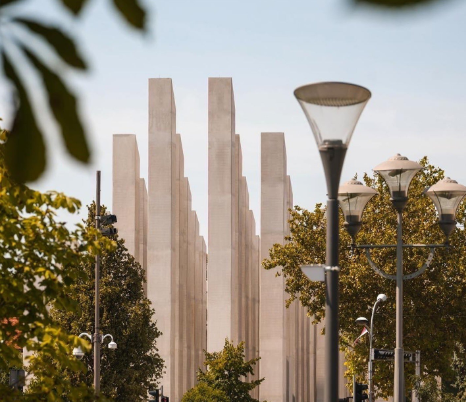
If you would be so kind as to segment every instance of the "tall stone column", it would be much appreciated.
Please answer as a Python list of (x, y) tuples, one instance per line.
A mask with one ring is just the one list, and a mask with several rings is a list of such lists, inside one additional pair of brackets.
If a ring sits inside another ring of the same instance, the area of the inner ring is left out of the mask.
[(178, 265), (179, 187), (177, 180), (177, 172), (179, 172), (179, 163), (177, 159), (176, 134), (176, 110), (171, 79), (149, 79), (149, 168), (148, 185), (149, 189), (148, 262), (147, 276), (148, 280), (147, 292), (156, 313), (157, 325), (163, 334), (158, 341), (159, 352), (165, 363), (166, 369), (161, 380), (165, 395), (169, 396), (171, 400), (176, 400), (175, 388), (180, 373), (175, 371), (175, 353), (176, 349), (175, 336), (176, 329), (175, 325), (178, 320), (179, 309), (177, 289)]
[(324, 325), (323, 321), (316, 325), (315, 347), (316, 349), (316, 370), (315, 374), (316, 386), (316, 402), (324, 402), (324, 380), (325, 382), (324, 372), (323, 368), (325, 364), (325, 338), (322, 332)]
[(202, 350), (200, 354), (201, 355), (200, 360), (201, 367), (204, 369), (204, 364), (203, 366), (204, 358), (204, 354), (202, 351), (208, 350), (207, 339), (208, 334), (207, 331), (207, 311), (208, 301), (207, 264), (207, 250), (205, 240), (202, 236), (202, 284), (203, 288), (202, 297), (202, 335), (201, 333)]
[[(285, 312), (284, 281), (283, 276), (277, 277), (275, 275), (279, 268), (268, 271), (261, 269), (260, 276), (260, 357), (260, 377), (265, 379), (260, 388), (260, 400), (266, 400), (270, 402), (282, 402), (287, 400), (287, 389), (286, 385), (287, 375), (285, 324)], [(285, 142), (283, 133), (262, 133), (261, 138), (261, 259), (268, 258), (270, 248), (276, 243), (283, 243), (285, 234), (287, 218), (285, 211), (286, 207), (287, 175)]]
[(188, 231), (188, 259), (187, 282), (187, 309), (186, 313), (187, 317), (187, 325), (186, 329), (187, 337), (187, 383), (186, 390), (193, 388), (194, 384), (195, 373), (197, 369), (195, 366), (195, 317), (195, 302), (196, 274), (195, 270), (196, 260), (195, 239), (196, 235), (196, 213), (191, 210), (191, 200), (189, 200)]
[(179, 231), (179, 325), (175, 336), (179, 339), (177, 366), (177, 375), (179, 380), (178, 387), (178, 393), (175, 399), (180, 401), (187, 384), (187, 367), (188, 362), (187, 355), (187, 316), (186, 312), (187, 302), (187, 282), (188, 260), (188, 210), (189, 184), (187, 179), (184, 175), (184, 158), (180, 136), (177, 136), (179, 147), (180, 178)]
[(305, 358), (304, 365), (304, 401), (311, 402), (311, 396), (310, 392), (311, 386), (311, 374), (310, 370), (311, 364), (311, 329), (311, 321), (307, 314), (307, 310), (308, 309), (304, 308), (304, 354)]
[(203, 355), (202, 351), (203, 345), (203, 331), (205, 334), (205, 328), (203, 328), (204, 321), (203, 318), (203, 294), (204, 290), (203, 281), (206, 281), (203, 277), (203, 249), (202, 238), (199, 234), (199, 223), (197, 215), (195, 213), (195, 265), (194, 269), (195, 273), (194, 286), (194, 302), (195, 316), (194, 345), (195, 343), (194, 352), (194, 358), (193, 367), (195, 372), (202, 367), (203, 359), (202, 361)]
[[(260, 239), (259, 235), (256, 235), (256, 223), (252, 211), (250, 211), (251, 216), (252, 234), (253, 232), (252, 241), (252, 258), (251, 271), (252, 305), (251, 309), (252, 315), (251, 320), (253, 324), (252, 327), (252, 357), (256, 358), (260, 357), (259, 350), (259, 316), (260, 294), (260, 269), (261, 265), (260, 252)], [(257, 363), (255, 369), (253, 380), (259, 380), (259, 369), (260, 371), (259, 363)], [(255, 399), (259, 399), (259, 389), (257, 386), (253, 391), (252, 395)]]
[(131, 255), (133, 255), (137, 261), (141, 262), (139, 256), (139, 234), (140, 219), (139, 215), (140, 207), (139, 193), (140, 167), (140, 160), (136, 137), (134, 134), (115, 134), (113, 137), (113, 201), (112, 212), (118, 217), (118, 221), (115, 225), (119, 232), (119, 236), (125, 240), (125, 245)]
[(237, 318), (237, 279), (238, 275), (236, 254), (237, 238), (236, 226), (238, 211), (237, 196), (236, 192), (237, 166), (235, 162), (235, 109), (232, 82), (231, 78), (209, 78), (208, 124), (209, 148), (208, 180), (209, 180), (208, 200), (209, 204), (209, 228), (208, 317), (208, 343), (207, 348), (210, 352), (222, 350), (226, 336), (235, 342), (238, 342)]
[(139, 181), (139, 247), (139, 261), (143, 269), (146, 282), (144, 284), (144, 293), (147, 297), (147, 244), (148, 212), (148, 195), (146, 186), (144, 178), (140, 178)]
[(316, 366), (317, 358), (317, 354), (316, 356), (317, 351), (316, 347), (318, 334), (317, 329), (317, 325), (312, 325), (310, 331), (310, 372), (309, 370), (310, 378), (310, 402), (317, 402), (317, 364)]

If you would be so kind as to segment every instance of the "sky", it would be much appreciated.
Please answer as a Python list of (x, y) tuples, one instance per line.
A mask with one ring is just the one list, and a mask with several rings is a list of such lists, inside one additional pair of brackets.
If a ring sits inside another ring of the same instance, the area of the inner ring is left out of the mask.
[[(59, 135), (45, 113), (41, 113), (43, 126), (47, 132), (49, 164), (46, 174), (32, 186), (41, 190), (57, 190), (78, 198), (86, 205), (95, 197), (95, 170), (102, 170), (102, 203), (112, 206), (112, 134), (136, 133), (141, 157), (141, 175), (147, 179), (148, 78), (172, 78), (177, 112), (177, 131), (181, 134), (185, 157), (185, 175), (190, 179), (193, 207), (198, 213), (201, 233), (207, 238), (208, 178), (207, 170), (208, 144), (207, 77), (232, 77), (236, 104), (236, 131), (241, 137), (243, 153), (243, 173), (248, 179), (251, 206), (260, 229), (260, 132), (284, 131), (295, 204), (308, 208), (326, 200), (326, 188), (321, 161), (311, 130), (293, 94), (294, 88), (308, 83), (324, 81), (340, 81), (363, 85), (373, 94), (355, 130), (345, 161), (342, 182), (368, 171), (398, 152), (414, 161), (427, 155), (432, 163), (443, 168), (448, 176), (466, 185), (466, 171), (463, 164), (466, 145), (466, 37), (466, 1), (442, 0), (441, 4), (415, 8), (403, 13), (353, 6), (350, 0), (247, 0), (202, 0), (144, 1), (148, 14), (148, 32), (142, 34), (126, 26), (107, 0), (90, 0), (81, 18), (74, 22), (56, 0), (30, 0), (19, 12), (36, 16), (61, 26), (74, 36), (92, 68), (87, 74), (65, 71), (68, 81), (80, 99), (79, 108), (88, 132), (93, 151), (92, 163), (86, 166), (68, 159)], [(11, 120), (8, 87), (0, 82), (0, 109), (7, 126)], [(36, 84), (35, 91), (38, 105), (42, 98)], [(78, 222), (81, 216), (69, 216), (69, 222)]]

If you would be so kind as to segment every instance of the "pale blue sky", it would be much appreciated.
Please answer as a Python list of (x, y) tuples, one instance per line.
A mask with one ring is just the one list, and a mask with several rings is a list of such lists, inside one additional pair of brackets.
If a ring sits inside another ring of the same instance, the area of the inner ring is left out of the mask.
[[(94, 197), (94, 171), (101, 168), (103, 183), (103, 202), (111, 206), (111, 169), (112, 133), (135, 133), (138, 137), (143, 176), (147, 178), (147, 79), (153, 77), (169, 77), (173, 79), (177, 109), (177, 131), (181, 134), (185, 150), (185, 169), (191, 183), (194, 208), (198, 211), (203, 235), (207, 235), (207, 80), (209, 76), (232, 77), (235, 91), (237, 132), (242, 138), (244, 169), (249, 184), (251, 205), (258, 222), (260, 218), (260, 131), (284, 131), (287, 143), (288, 169), (294, 188), (294, 203), (309, 208), (327, 197), (321, 164), (312, 134), (292, 91), (299, 85), (325, 80), (353, 82), (368, 87), (374, 93), (357, 127), (347, 156), (342, 181), (366, 171), (398, 152), (415, 160), (427, 154), (433, 163), (442, 166), (448, 175), (466, 185), (466, 171), (463, 166), (466, 128), (465, 115), (466, 101), (466, 1), (444, 0), (441, 6), (430, 6), (402, 14), (349, 6), (350, 0), (275, 0), (197, 1), (187, 0), (145, 1), (150, 15), (150, 32), (144, 36), (124, 26), (105, 0), (91, 0), (80, 21), (74, 24), (56, 5), (57, 0), (30, 0), (30, 11), (58, 21), (77, 36), (93, 68), (88, 75), (68, 75), (81, 98), (80, 108), (87, 125), (94, 150), (93, 165), (85, 167), (56, 155), (64, 152), (60, 141), (53, 131), (49, 136), (49, 148), (55, 150), (47, 173), (37, 186), (42, 189), (57, 189), (79, 198), (86, 204)], [(5, 90), (0, 97), (0, 108), (5, 110)]]

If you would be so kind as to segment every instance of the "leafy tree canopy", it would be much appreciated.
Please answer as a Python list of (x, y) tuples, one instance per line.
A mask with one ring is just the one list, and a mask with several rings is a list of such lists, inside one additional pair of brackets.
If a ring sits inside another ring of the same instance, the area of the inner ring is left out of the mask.
[[(265, 378), (248, 382), (246, 378), (254, 374), (254, 366), (261, 358), (255, 358), (245, 362), (245, 357), (244, 342), (240, 342), (236, 348), (233, 343), (226, 339), (224, 347), (222, 351), (210, 353), (205, 351), (205, 361), (206, 371), (199, 370), (197, 373), (198, 384), (183, 396), (182, 402), (210, 401), (224, 402), (223, 398), (225, 394), (228, 402), (257, 402), (259, 401), (251, 397), (249, 393), (264, 381)], [(195, 399), (206, 393), (212, 399)]]
[[(437, 250), (430, 266), (422, 276), (404, 282), (404, 350), (421, 350), (422, 371), (431, 377), (440, 376), (444, 382), (454, 381), (450, 364), (457, 341), (463, 345), (466, 340), (466, 305), (464, 301), (466, 289), (466, 233), (462, 227), (465, 221), (465, 203), (460, 206), (457, 216), (460, 227), (450, 237), (451, 248)], [(380, 305), (375, 316), (373, 344), (375, 348), (393, 349), (395, 345), (395, 282), (381, 277), (372, 270), (363, 251), (349, 249), (352, 240), (343, 227), (343, 216), (340, 212), (340, 325), (341, 331), (340, 346), (346, 353), (348, 370), (346, 374), (349, 378), (354, 374), (364, 375), (367, 371), (368, 344), (361, 343), (353, 348), (353, 341), (361, 330), (354, 322), (357, 317), (364, 316), (370, 319), (371, 309), (379, 293), (386, 293), (389, 299)], [(309, 282), (300, 269), (300, 265), (325, 263), (326, 222), (324, 209), (319, 203), (312, 212), (298, 207), (291, 211), (290, 226), (290, 236), (286, 245), (275, 244), (270, 252), (270, 258), (263, 261), (264, 268), (269, 269), (279, 266), (283, 267), (280, 273), (286, 277), (286, 290), (290, 296), (287, 303), (298, 298), (315, 322), (321, 321), (325, 314), (325, 284), (318, 282)], [(426, 168), (416, 175), (410, 187), (408, 204), (403, 214), (403, 242), (411, 244), (419, 243), (430, 244), (444, 242), (444, 238), (438, 226), (435, 208), (430, 199), (423, 195), (424, 190), (444, 177), (444, 171), (429, 164), (425, 157), (419, 162)], [(360, 244), (396, 244), (396, 214), (391, 204), (388, 188), (380, 176), (371, 177), (366, 174), (364, 178), (365, 184), (374, 188), (380, 194), (369, 201), (363, 216), (364, 225), (356, 240)], [(393, 364), (389, 362), (375, 362), (374, 382), (380, 396), (386, 397), (393, 393)], [(404, 250), (404, 274), (416, 272), (426, 261), (429, 249), (409, 248)], [(396, 251), (392, 249), (377, 249), (372, 251), (372, 256), (377, 265), (389, 274), (396, 274)], [(407, 375), (415, 373), (413, 365), (405, 364)], [(412, 388), (412, 381), (407, 381), (406, 392)]]
[(221, 390), (212, 388), (205, 383), (200, 383), (194, 387), (187, 392), (182, 398), (182, 402), (229, 402), (229, 399), (225, 393)]
[[(153, 320), (154, 311), (143, 291), (144, 272), (141, 266), (128, 251), (124, 245), (124, 240), (115, 235), (111, 237), (117, 244), (116, 250), (104, 250), (101, 255), (100, 298), (102, 335), (111, 334), (118, 346), (118, 350), (109, 350), (104, 343), (101, 350), (101, 393), (117, 401), (139, 401), (146, 396), (151, 383), (155, 383), (162, 375), (163, 361), (159, 355), (156, 346), (156, 340), (161, 334)], [(94, 258), (81, 259), (79, 268), (85, 275), (77, 279), (68, 289), (68, 297), (78, 302), (80, 309), (79, 313), (58, 308), (53, 309), (51, 314), (55, 321), (66, 331), (77, 335), (83, 332), (94, 334), (94, 311)], [(82, 360), (88, 368), (87, 372), (78, 373), (65, 370), (64, 377), (73, 384), (83, 382), (91, 386), (93, 382), (93, 354), (88, 352)], [(95, 225), (95, 202), (88, 207), (89, 211), (85, 226), (90, 229)], [(106, 207), (101, 207), (101, 214), (105, 214)]]
[(106, 239), (94, 240), (101, 237), (97, 231), (80, 226), (71, 230), (62, 222), (56, 221), (56, 211), (62, 209), (71, 213), (76, 212), (80, 205), (79, 201), (56, 192), (42, 193), (33, 190), (12, 180), (5, 166), (3, 155), (5, 149), (0, 144), (0, 357), (0, 371), (4, 380), (12, 367), (20, 368), (22, 364), (22, 354), (17, 352), (25, 348), (33, 354), (27, 361), (29, 378), (35, 377), (36, 381), (29, 386), (27, 395), (20, 395), (11, 390), (4, 382), (0, 383), (0, 393), (2, 401), (25, 400), (29, 401), (58, 400), (62, 389), (69, 389), (69, 401), (82, 401), (92, 397), (94, 391), (84, 383), (72, 383), (57, 375), (57, 368), (49, 362), (52, 358), (69, 371), (85, 371), (84, 365), (71, 356), (72, 348), (78, 346), (88, 351), (89, 347), (86, 342), (70, 334), (53, 321), (47, 306), (54, 306), (65, 311), (77, 311), (78, 305), (76, 301), (68, 297), (67, 288), (76, 281), (82, 280), (85, 275), (78, 267), (77, 262), (86, 256), (92, 256), (104, 249), (111, 249), (114, 243)]
[(466, 402), (466, 352), (464, 346), (457, 342), (454, 353), (451, 360), (451, 367), (453, 374), (454, 381), (450, 383), (446, 383), (437, 378), (423, 376), (419, 377), (414, 377), (414, 386), (421, 402)]

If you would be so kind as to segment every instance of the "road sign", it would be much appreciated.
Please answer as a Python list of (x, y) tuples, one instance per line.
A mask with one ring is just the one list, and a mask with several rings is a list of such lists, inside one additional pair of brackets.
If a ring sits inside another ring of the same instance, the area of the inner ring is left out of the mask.
[[(371, 359), (374, 360), (378, 360), (393, 361), (394, 359), (394, 350), (376, 349), (372, 349), (371, 352)], [(410, 362), (415, 363), (416, 359), (416, 355), (415, 352), (404, 351), (404, 361), (406, 362)]]

